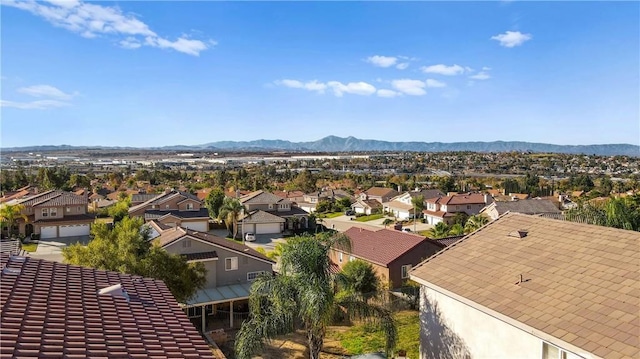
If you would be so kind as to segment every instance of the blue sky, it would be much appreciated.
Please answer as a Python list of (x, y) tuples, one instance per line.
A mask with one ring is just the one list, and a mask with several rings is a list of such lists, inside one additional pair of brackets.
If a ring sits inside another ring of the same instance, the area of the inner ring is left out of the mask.
[(640, 143), (640, 4), (636, 2), (308, 2), (87, 2), (59, 0), (44, 2), (1, 0), (2, 147), (53, 144), (138, 146), (193, 145), (222, 140), (278, 139), (309, 142), (330, 135), (394, 141), (448, 142), (510, 140), (563, 144)]

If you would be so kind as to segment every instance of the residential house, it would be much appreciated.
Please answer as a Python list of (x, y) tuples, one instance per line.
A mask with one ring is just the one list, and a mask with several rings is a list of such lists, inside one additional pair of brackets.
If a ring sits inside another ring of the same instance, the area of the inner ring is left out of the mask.
[(382, 282), (390, 284), (390, 288), (399, 288), (409, 277), (409, 270), (426, 258), (441, 250), (443, 246), (420, 235), (388, 229), (382, 229), (374, 231), (356, 227), (352, 227), (343, 233), (352, 241), (350, 250), (334, 248), (330, 252), (330, 260), (341, 269), (349, 261), (359, 259), (370, 263)]
[(494, 202), (488, 205), (479, 212), (488, 216), (492, 220), (496, 219), (507, 212), (512, 212), (524, 214), (535, 215), (540, 214), (552, 216), (558, 216), (561, 212), (553, 202), (543, 199), (526, 199), (524, 200), (520, 200), (508, 202)]
[(140, 204), (133, 206), (128, 210), (131, 217), (143, 217), (145, 221), (156, 220), (169, 226), (175, 227), (179, 226), (203, 232), (208, 231), (209, 214), (202, 202), (196, 196), (186, 192), (168, 189), (162, 193), (155, 196)]
[[(19, 233), (28, 237), (34, 234), (39, 234), (41, 239), (78, 236), (88, 236), (90, 233), (90, 226), (96, 217), (92, 215), (87, 214), (88, 204), (87, 192), (83, 195), (77, 195), (73, 193), (59, 190), (51, 190), (44, 192), (27, 196), (6, 203), (6, 205), (19, 204), (25, 207), (22, 212), (29, 220), (25, 222), (22, 218), (17, 219), (15, 226), (17, 227)], [(9, 228), (3, 228), (4, 233)]]
[(238, 199), (245, 207), (247, 211), (241, 222), (243, 235), (249, 232), (260, 234), (268, 234), (281, 233), (286, 230), (294, 230), (302, 228), (309, 228), (308, 217), (308, 213), (301, 209), (294, 206), (290, 200), (280, 197), (268, 192), (258, 190), (245, 195)]
[(346, 198), (352, 198), (346, 191), (341, 190), (327, 189), (327, 190), (308, 193), (303, 195), (303, 200), (297, 203), (297, 207), (298, 207), (309, 213), (315, 212), (317, 204), (322, 201), (328, 201), (332, 203), (339, 199)]
[[(233, 310), (235, 304), (246, 304), (251, 285), (257, 276), (263, 273), (272, 273), (274, 262), (248, 246), (213, 235), (181, 227), (169, 227), (155, 220), (148, 223), (152, 241), (159, 245), (170, 253), (185, 256), (189, 262), (202, 262), (207, 271), (205, 287), (197, 292), (195, 296), (184, 304), (190, 318), (197, 318), (202, 321), (201, 328), (206, 328), (206, 316), (202, 314), (213, 313), (221, 309)], [(232, 314), (230, 320), (230, 327), (234, 327)]]
[(423, 212), (426, 223), (434, 225), (440, 222), (451, 224), (454, 218), (457, 213), (463, 213), (470, 216), (478, 214), (479, 211), (494, 200), (487, 194), (475, 193), (466, 193), (462, 194), (452, 194), (443, 197), (433, 198), (426, 200), (426, 206)]
[(365, 200), (376, 200), (381, 204), (390, 201), (395, 196), (399, 195), (399, 192), (395, 190), (390, 188), (376, 187), (372, 187), (360, 194), (360, 199)]
[(413, 217), (414, 212), (413, 199), (419, 196), (422, 196), (426, 204), (426, 200), (440, 197), (445, 195), (438, 190), (425, 190), (421, 191), (406, 192), (394, 197), (388, 202), (383, 203), (383, 211), (388, 212), (398, 219), (405, 220)]
[(1, 337), (0, 353), (3, 358), (131, 358), (213, 358), (210, 348), (180, 308), (167, 286), (160, 280), (120, 273), (64, 264), (26, 257), (4, 255), (0, 256), (1, 274), (0, 306), (3, 310), (0, 319)]
[(618, 229), (551, 219), (509, 212), (428, 259), (412, 270), (410, 277), (421, 285), (420, 306), (421, 328), (421, 358), (565, 358), (640, 358), (640, 233)]
[(8, 191), (3, 193), (2, 197), (0, 197), (0, 203), (4, 203), (14, 201), (24, 197), (34, 195), (38, 193), (38, 189), (30, 185), (23, 187), (18, 189), (14, 191)]
[(304, 192), (302, 191), (297, 190), (291, 191), (281, 191), (278, 190), (271, 192), (275, 195), (284, 199), (287, 199), (293, 203), (291, 204), (296, 204), (300, 202), (304, 202)]
[(378, 213), (382, 212), (383, 207), (382, 203), (376, 200), (372, 199), (362, 199), (362, 197), (358, 197), (355, 201), (351, 206), (352, 210), (357, 214), (361, 214), (370, 215), (374, 213)]

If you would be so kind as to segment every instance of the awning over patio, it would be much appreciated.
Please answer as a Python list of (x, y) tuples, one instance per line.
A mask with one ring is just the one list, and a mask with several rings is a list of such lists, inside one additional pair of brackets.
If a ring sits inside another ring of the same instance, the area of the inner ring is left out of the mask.
[(224, 303), (237, 300), (248, 299), (252, 283), (245, 283), (241, 284), (238, 284), (226, 286), (221, 286), (214, 288), (207, 288), (197, 291), (195, 296), (186, 303), (183, 307), (197, 307), (205, 305)]

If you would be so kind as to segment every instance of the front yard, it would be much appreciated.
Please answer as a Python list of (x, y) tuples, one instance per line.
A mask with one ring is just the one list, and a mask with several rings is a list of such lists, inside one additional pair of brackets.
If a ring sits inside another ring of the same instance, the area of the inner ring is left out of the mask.
[(321, 213), (317, 214), (317, 218), (333, 218), (341, 216), (345, 213), (342, 212), (334, 212), (330, 213)]
[(356, 218), (355, 220), (359, 222), (365, 222), (380, 219), (384, 217), (384, 215), (382, 214), (374, 214), (370, 215), (362, 216)]
[(22, 244), (21, 247), (24, 251), (32, 253), (36, 251), (38, 246), (38, 242), (33, 242), (26, 244)]

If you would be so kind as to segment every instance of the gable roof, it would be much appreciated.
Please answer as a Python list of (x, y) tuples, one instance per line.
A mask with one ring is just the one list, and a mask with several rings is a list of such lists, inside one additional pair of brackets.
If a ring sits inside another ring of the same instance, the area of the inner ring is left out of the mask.
[(128, 213), (131, 213), (148, 206), (153, 204), (157, 204), (162, 203), (178, 196), (184, 197), (186, 199), (191, 199), (199, 203), (203, 203), (198, 198), (198, 197), (190, 193), (182, 191), (174, 190), (165, 192), (161, 193), (149, 199), (144, 202), (130, 208)]
[(88, 203), (87, 197), (78, 195), (73, 193), (60, 190), (52, 190), (45, 192), (19, 200), (18, 203), (27, 207), (34, 206), (53, 206), (76, 205), (84, 205)]
[(196, 211), (192, 210), (184, 211), (176, 210), (172, 210), (150, 209), (145, 211), (144, 215), (145, 219), (149, 219), (160, 218), (169, 215), (181, 219), (205, 218), (209, 218), (209, 214), (207, 208), (202, 208)]
[(415, 197), (422, 195), (423, 196), (425, 200), (432, 198), (442, 197), (445, 196), (440, 190), (436, 189), (428, 189), (426, 190), (414, 191), (408, 192), (412, 198)]
[[(2, 356), (21, 357), (54, 357), (58, 358), (107, 357), (147, 358), (151, 356), (191, 358), (213, 358), (212, 352), (186, 316), (165, 284), (160, 280), (30, 258), (0, 255), (0, 264), (4, 269), (1, 273), (0, 305), (2, 309), (0, 324), (2, 331), (1, 346)], [(100, 294), (100, 290), (118, 284), (126, 291), (128, 298), (120, 294)]]
[(442, 197), (427, 199), (426, 202), (434, 203), (444, 205), (450, 205), (473, 204), (486, 204), (484, 194), (478, 193), (466, 193), (464, 194), (456, 194)]
[(522, 200), (506, 202), (495, 202), (488, 206), (494, 206), (500, 215), (509, 212), (515, 212), (525, 214), (557, 213), (562, 213), (552, 201), (541, 199), (525, 199), (527, 200)]
[(370, 196), (389, 197), (393, 197), (399, 194), (398, 193), (397, 191), (391, 188), (376, 187), (372, 187), (365, 191), (366, 194)]
[(349, 253), (368, 261), (384, 266), (388, 265), (401, 256), (419, 245), (428, 241), (425, 237), (400, 231), (387, 229), (382, 229), (375, 231), (368, 230), (363, 228), (352, 227), (343, 233), (351, 240), (351, 249)]
[(260, 190), (258, 190), (245, 195), (239, 198), (239, 201), (243, 204), (265, 204), (286, 203), (290, 203), (289, 199), (282, 198), (271, 193)]
[(284, 223), (286, 220), (283, 218), (267, 212), (261, 210), (257, 210), (250, 213), (243, 218), (243, 223), (250, 223), (248, 224), (257, 223)]
[[(463, 298), (470, 305), (493, 316), (504, 316), (528, 332), (539, 331), (554, 339), (559, 346), (576, 347), (600, 357), (640, 357), (640, 320), (638, 315), (640, 308), (640, 233), (636, 232), (513, 213), (507, 213), (423, 262), (412, 270), (411, 277), (427, 286), (451, 296)], [(522, 238), (516, 234), (518, 230), (526, 230), (526, 235)], [(521, 273), (524, 281), (518, 284)]]
[(160, 246), (165, 247), (185, 237), (190, 237), (210, 244), (217, 247), (236, 252), (242, 255), (250, 256), (263, 261), (267, 261), (270, 263), (275, 263), (272, 260), (248, 246), (234, 241), (219, 237), (215, 235), (195, 231), (181, 227), (172, 227), (172, 228), (162, 231), (161, 235), (151, 240), (161, 245)]

